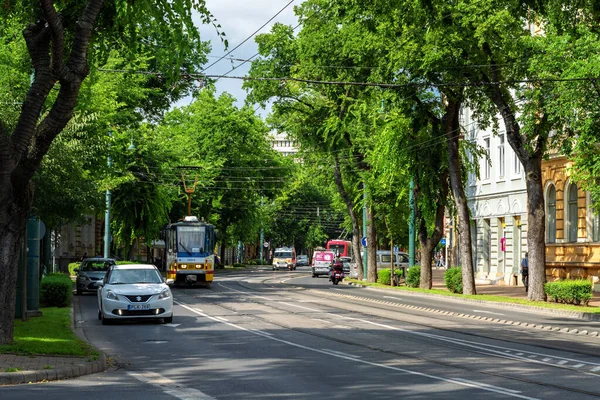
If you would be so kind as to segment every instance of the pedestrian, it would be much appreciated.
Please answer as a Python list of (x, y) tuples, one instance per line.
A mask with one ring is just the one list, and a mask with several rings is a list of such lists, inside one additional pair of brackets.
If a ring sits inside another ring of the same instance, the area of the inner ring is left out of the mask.
[(521, 266), (520, 271), (525, 289), (526, 293), (528, 290), (528, 252), (526, 252), (524, 257), (521, 262)]
[(439, 265), (441, 268), (445, 268), (444, 258), (443, 254), (440, 254), (439, 259)]

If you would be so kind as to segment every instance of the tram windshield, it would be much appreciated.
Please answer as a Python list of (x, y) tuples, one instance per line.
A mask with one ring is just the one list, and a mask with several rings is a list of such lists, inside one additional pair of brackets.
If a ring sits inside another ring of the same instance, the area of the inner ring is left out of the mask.
[(178, 234), (178, 252), (185, 252), (189, 254), (198, 253), (202, 254), (210, 250), (206, 248), (207, 243), (206, 236), (206, 230), (204, 226), (181, 226), (177, 228)]

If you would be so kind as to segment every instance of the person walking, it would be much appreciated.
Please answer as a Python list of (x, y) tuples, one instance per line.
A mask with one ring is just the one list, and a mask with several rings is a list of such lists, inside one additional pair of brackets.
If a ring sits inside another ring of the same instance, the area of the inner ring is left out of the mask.
[(528, 290), (528, 252), (526, 252), (524, 257), (521, 262), (521, 266), (520, 271), (525, 289), (526, 293)]

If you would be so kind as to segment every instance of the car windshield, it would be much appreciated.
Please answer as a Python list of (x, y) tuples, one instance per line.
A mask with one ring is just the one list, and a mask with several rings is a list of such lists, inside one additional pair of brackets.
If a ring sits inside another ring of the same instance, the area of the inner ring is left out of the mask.
[(291, 258), (292, 256), (292, 252), (290, 251), (276, 251), (274, 255), (274, 257), (279, 258)]
[[(381, 256), (381, 261), (384, 262), (391, 262), (391, 255), (389, 254), (384, 254), (382, 255)], [(396, 261), (396, 258), (394, 254), (394, 261)]]
[(111, 261), (95, 260), (86, 260), (88, 261), (83, 261), (80, 267), (80, 271), (84, 271), (88, 272), (95, 271), (99, 271), (106, 272), (110, 266), (115, 264), (115, 263)]
[(112, 272), (109, 279), (109, 284), (125, 284), (148, 283), (162, 283), (162, 278), (156, 269), (149, 268), (145, 269), (117, 269)]

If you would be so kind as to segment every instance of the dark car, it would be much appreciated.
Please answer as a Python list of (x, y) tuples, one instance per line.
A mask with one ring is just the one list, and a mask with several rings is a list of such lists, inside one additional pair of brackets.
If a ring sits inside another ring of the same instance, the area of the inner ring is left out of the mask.
[(309, 266), (309, 262), (308, 257), (307, 255), (298, 255), (296, 261), (296, 265), (299, 266)]
[(78, 295), (82, 294), (84, 292), (96, 292), (98, 289), (98, 283), (102, 281), (109, 267), (116, 264), (115, 260), (111, 258), (87, 258), (82, 261), (80, 267), (73, 270), (77, 273), (76, 280), (76, 291)]

